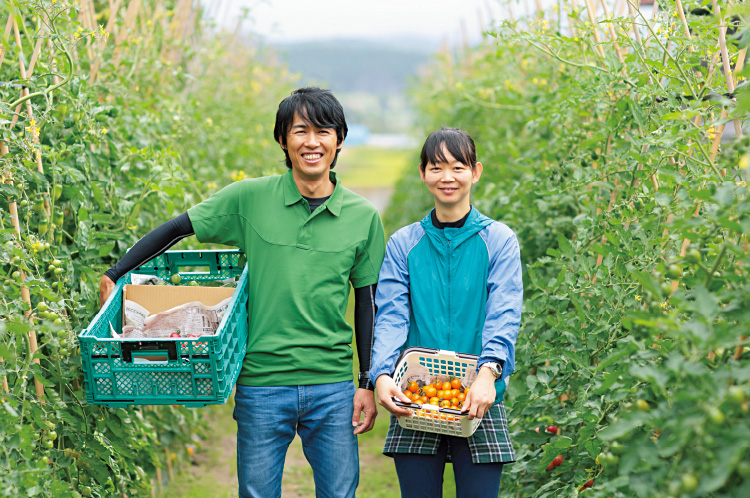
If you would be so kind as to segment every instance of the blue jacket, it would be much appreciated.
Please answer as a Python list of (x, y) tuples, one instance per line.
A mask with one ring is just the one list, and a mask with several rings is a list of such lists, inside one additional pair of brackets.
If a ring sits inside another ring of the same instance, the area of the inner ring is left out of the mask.
[(509, 376), (515, 369), (515, 345), (520, 323), (523, 287), (519, 245), (516, 236), (510, 228), (481, 214), (473, 207), (463, 227), (438, 229), (434, 227), (429, 214), (421, 221), (404, 227), (393, 234), (387, 244), (385, 258), (379, 274), (376, 296), (377, 311), (370, 378), (373, 382), (382, 374), (392, 375), (399, 355), (405, 347), (418, 346), (479, 355), (478, 367), (489, 361), (501, 362), (503, 366), (502, 378), (507, 381), (496, 383), (500, 402)]

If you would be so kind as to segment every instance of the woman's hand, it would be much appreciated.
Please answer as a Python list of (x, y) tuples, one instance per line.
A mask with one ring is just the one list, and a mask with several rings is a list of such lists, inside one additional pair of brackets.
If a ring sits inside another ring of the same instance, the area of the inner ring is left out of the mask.
[(410, 416), (411, 412), (409, 409), (397, 406), (391, 398), (395, 397), (404, 402), (409, 403), (413, 402), (401, 392), (392, 377), (384, 374), (376, 378), (376, 391), (378, 403), (390, 412), (397, 417), (406, 416)]
[(493, 404), (495, 400), (495, 377), (488, 368), (480, 368), (478, 375), (472, 384), (462, 409), (463, 412), (470, 411), (467, 418), (470, 420), (477, 418), (481, 419)]

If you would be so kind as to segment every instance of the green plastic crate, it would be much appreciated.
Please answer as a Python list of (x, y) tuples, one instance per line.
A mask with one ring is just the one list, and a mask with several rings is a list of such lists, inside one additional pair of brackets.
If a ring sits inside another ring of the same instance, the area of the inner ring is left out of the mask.
[[(238, 250), (210, 250), (206, 251), (167, 251), (119, 279), (113, 292), (89, 326), (78, 335), (86, 384), (87, 403), (113, 406), (175, 404), (196, 407), (211, 404), (224, 404), (229, 397), (239, 374), (246, 351), (248, 335), (248, 299), (247, 268), (244, 254)], [(215, 335), (180, 339), (117, 339), (111, 337), (110, 323), (118, 334), (122, 328), (122, 287), (131, 283), (132, 273), (158, 276), (168, 281), (172, 274), (180, 273), (182, 283), (193, 281), (204, 282), (240, 276), (227, 313), (223, 318)], [(132, 363), (133, 352), (143, 355), (158, 355), (165, 358), (165, 362)], [(204, 269), (208, 271), (183, 271), (191, 267)]]

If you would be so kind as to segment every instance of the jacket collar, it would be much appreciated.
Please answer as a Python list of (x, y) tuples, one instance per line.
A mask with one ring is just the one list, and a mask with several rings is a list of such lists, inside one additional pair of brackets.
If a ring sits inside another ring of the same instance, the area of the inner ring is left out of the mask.
[(454, 247), (478, 232), (488, 225), (492, 223), (491, 219), (483, 215), (473, 206), (464, 225), (459, 228), (451, 228), (437, 229), (432, 223), (431, 216), (432, 210), (420, 222), (428, 236), (442, 240), (449, 240), (453, 241)]
[[(331, 214), (338, 217), (340, 215), (343, 203), (343, 195), (342, 188), (335, 172), (329, 171), (329, 180), (335, 185), (334, 190), (329, 198), (323, 205)], [(302, 201), (303, 198), (294, 182), (291, 169), (284, 175), (284, 178), (282, 179), (284, 191), (284, 201), (286, 206), (290, 206)]]

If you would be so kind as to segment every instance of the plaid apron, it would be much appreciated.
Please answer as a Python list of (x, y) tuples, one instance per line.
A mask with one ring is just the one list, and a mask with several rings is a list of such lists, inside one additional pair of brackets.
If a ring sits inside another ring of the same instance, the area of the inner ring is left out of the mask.
[[(472, 463), (510, 463), (515, 461), (515, 454), (510, 439), (507, 426), (507, 418), (504, 403), (501, 402), (491, 407), (474, 433), (467, 440), (472, 456)], [(398, 453), (436, 454), (443, 435), (434, 433), (405, 429), (399, 425), (395, 416), (391, 414), (390, 425), (386, 438), (383, 453), (388, 456)], [(449, 449), (448, 461), (451, 461)]]

